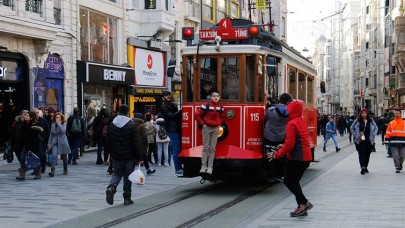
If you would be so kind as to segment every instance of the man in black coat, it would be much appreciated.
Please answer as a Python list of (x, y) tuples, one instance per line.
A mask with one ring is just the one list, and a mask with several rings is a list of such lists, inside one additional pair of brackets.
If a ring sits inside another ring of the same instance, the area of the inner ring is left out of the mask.
[[(178, 157), (181, 147), (180, 139), (181, 123), (181, 110), (178, 110), (177, 105), (172, 102), (171, 97), (171, 92), (167, 91), (163, 91), (162, 94), (163, 103), (161, 107), (161, 114), (162, 114), (166, 124), (165, 128), (169, 137), (172, 148), (172, 153), (175, 170), (175, 174), (178, 176), (183, 176), (183, 170), (180, 161)], [(170, 162), (170, 155), (169, 160)]]
[(136, 161), (139, 165), (143, 163), (137, 132), (133, 121), (128, 117), (129, 109), (128, 105), (121, 105), (118, 109), (118, 114), (108, 126), (107, 134), (108, 142), (110, 146), (110, 152), (113, 162), (113, 167), (114, 171), (106, 191), (106, 202), (112, 206), (116, 189), (123, 176), (124, 180), (123, 190), (124, 205), (134, 204), (131, 198), (131, 183), (128, 177), (134, 170)]

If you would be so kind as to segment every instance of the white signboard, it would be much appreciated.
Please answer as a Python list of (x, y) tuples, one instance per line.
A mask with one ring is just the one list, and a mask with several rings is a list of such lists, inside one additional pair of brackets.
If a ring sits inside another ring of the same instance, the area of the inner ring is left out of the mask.
[(134, 55), (135, 77), (135, 85), (150, 86), (155, 86), (164, 87), (166, 83), (165, 78), (165, 69), (164, 52), (157, 52), (149, 50), (138, 48), (134, 48)]

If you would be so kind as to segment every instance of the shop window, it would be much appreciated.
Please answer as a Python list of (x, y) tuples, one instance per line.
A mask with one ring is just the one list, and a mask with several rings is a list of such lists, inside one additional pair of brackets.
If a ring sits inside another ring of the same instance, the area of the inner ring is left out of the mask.
[(200, 82), (199, 84), (201, 93), (200, 94), (200, 98), (201, 100), (210, 99), (210, 94), (213, 89), (217, 89), (217, 77), (218, 61), (216, 57), (209, 57), (205, 58), (201, 58), (200, 61)]
[(189, 16), (200, 19), (200, 5), (197, 3), (193, 1), (189, 1), (187, 2), (186, 3), (186, 9), (187, 7), (186, 15)]
[(399, 43), (403, 44), (404, 42), (405, 44), (405, 32), (401, 31), (399, 34)]
[(80, 30), (81, 44), (82, 60), (110, 64), (117, 64), (118, 60), (117, 51), (118, 42), (116, 38), (117, 38), (117, 20), (113, 18), (103, 15), (98, 14), (87, 10), (80, 10)]
[(25, 3), (25, 10), (33, 13), (37, 13), (41, 15), (42, 13), (42, 7), (43, 1), (41, 0), (26, 0)]
[(207, 20), (211, 22), (214, 21), (214, 1), (212, 0), (203, 0), (203, 16), (204, 20)]
[(240, 90), (239, 86), (240, 82), (239, 83), (240, 77), (240, 62), (239, 58), (232, 57), (230, 58), (222, 58), (221, 60), (222, 67), (221, 65), (222, 83), (222, 99), (238, 100), (240, 96)]

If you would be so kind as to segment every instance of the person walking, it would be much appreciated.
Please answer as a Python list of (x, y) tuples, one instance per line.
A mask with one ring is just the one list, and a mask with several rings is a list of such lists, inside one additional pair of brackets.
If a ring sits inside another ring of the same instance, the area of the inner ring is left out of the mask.
[(142, 158), (144, 162), (143, 165), (145, 166), (148, 175), (155, 173), (157, 171), (154, 169), (150, 169), (149, 163), (147, 159), (148, 143), (148, 138), (142, 113), (134, 113), (134, 117), (133, 120), (137, 133), (138, 140), (139, 144), (139, 149), (141, 152)]
[[(104, 143), (105, 145), (105, 139), (103, 136), (103, 131), (105, 135), (108, 127), (108, 122), (109, 116), (108, 111), (104, 108), (102, 108), (99, 113), (94, 119), (93, 124), (93, 140), (96, 142), (97, 146), (97, 156), (96, 165), (101, 165), (107, 162), (105, 154), (106, 154), (104, 151), (104, 162), (102, 157), (103, 149), (103, 147), (105, 152)], [(108, 155), (107, 158), (108, 160)]]
[(405, 122), (402, 118), (400, 110), (395, 110), (394, 115), (395, 113), (395, 119), (393, 120), (387, 125), (385, 137), (391, 148), (391, 151), (394, 164), (396, 171), (396, 173), (400, 173), (403, 167), (403, 164), (405, 156)]
[(57, 161), (59, 154), (63, 163), (63, 175), (68, 175), (67, 162), (67, 155), (71, 153), (66, 133), (66, 122), (65, 118), (61, 113), (57, 112), (54, 117), (53, 122), (51, 126), (50, 135), (48, 142), (48, 150), (52, 153), (51, 170), (48, 174), (52, 178), (55, 174), (55, 168)]
[(134, 203), (131, 198), (132, 188), (131, 189), (132, 184), (128, 177), (134, 170), (136, 163), (140, 165), (143, 163), (141, 152), (139, 149), (140, 144), (134, 122), (128, 117), (129, 111), (129, 105), (121, 105), (118, 109), (118, 114), (109, 125), (107, 135), (110, 151), (110, 155), (112, 156), (114, 173), (113, 173), (109, 184), (106, 191), (106, 200), (109, 205), (112, 205), (114, 200), (114, 195), (119, 184), (122, 178), (124, 179), (123, 189), (124, 205), (129, 205)]
[(155, 137), (157, 151), (157, 155), (158, 159), (157, 160), (157, 165), (160, 166), (162, 165), (166, 167), (169, 166), (169, 158), (170, 160), (169, 152), (169, 148), (170, 138), (167, 133), (166, 128), (166, 123), (161, 114), (159, 114), (157, 119), (156, 120), (155, 131), (156, 129), (156, 139)]
[(336, 124), (335, 124), (333, 116), (330, 116), (328, 117), (329, 121), (326, 125), (325, 129), (326, 135), (325, 137), (323, 151), (327, 153), (326, 146), (329, 139), (331, 137), (334, 142), (336, 150), (337, 153), (338, 151), (339, 153), (340, 149), (338, 146), (338, 144), (336, 138), (337, 131), (336, 130)]
[(220, 93), (216, 90), (212, 90), (210, 97), (210, 101), (205, 104), (202, 104), (200, 109), (196, 110), (195, 117), (196, 121), (202, 126), (202, 140), (203, 146), (200, 173), (204, 174), (205, 173), (211, 175), (213, 171), (213, 166), (217, 141), (218, 140), (219, 128), (224, 121), (224, 108), (220, 104)]
[[(39, 159), (40, 153), (40, 146), (41, 140), (39, 140), (42, 136), (43, 128), (39, 125), (37, 117), (34, 112), (28, 112), (28, 115), (26, 117), (26, 123), (22, 127), (22, 134), (20, 143), (22, 147), (21, 156), (21, 164), (23, 164), (23, 167), (18, 169), (20, 175), (15, 178), (18, 180), (25, 180), (25, 176), (26, 168), (25, 164), (27, 153), (30, 151), (35, 154)], [(34, 180), (41, 179), (41, 166), (33, 170), (35, 175)]]
[(39, 141), (40, 141), (39, 146), (39, 156), (41, 163), (41, 173), (45, 173), (46, 169), (47, 161), (47, 154), (46, 156), (47, 145), (50, 133), (50, 126), (45, 118), (43, 118), (43, 112), (39, 109), (34, 107), (33, 111), (36, 115), (37, 120), (38, 124), (43, 130), (40, 134)]
[[(171, 92), (167, 91), (163, 91), (162, 94), (163, 103), (161, 107), (161, 114), (162, 114), (166, 124), (166, 130), (172, 146), (172, 153), (175, 170), (175, 174), (178, 176), (183, 176), (183, 170), (178, 155), (179, 155), (181, 146), (180, 142), (181, 122), (181, 110), (178, 109), (176, 104), (172, 103)], [(170, 157), (169, 160), (170, 162)]]
[[(158, 164), (158, 158), (156, 150), (156, 130), (154, 126), (151, 121), (152, 121), (152, 117), (151, 113), (147, 113), (145, 116), (145, 126), (147, 134), (148, 140), (148, 152), (147, 154), (148, 162), (151, 164)], [(154, 163), (152, 161), (152, 155), (154, 159)]]
[(373, 119), (369, 117), (367, 108), (362, 108), (360, 114), (360, 115), (353, 123), (350, 128), (354, 138), (355, 146), (359, 156), (359, 162), (361, 169), (361, 175), (364, 175), (365, 173), (369, 173), (368, 166), (370, 157), (378, 130), (378, 126)]
[(308, 200), (303, 193), (299, 182), (310, 163), (313, 160), (310, 148), (308, 126), (303, 117), (303, 104), (299, 101), (293, 100), (295, 101), (290, 102), (287, 107), (289, 115), (289, 121), (287, 124), (286, 130), (285, 145), (278, 145), (280, 149), (275, 152), (271, 152), (266, 154), (270, 161), (273, 159), (279, 159), (288, 154), (288, 159), (284, 179), (284, 183), (291, 193), (295, 195), (296, 201), (298, 205), (296, 209), (292, 212), (290, 212), (290, 216), (293, 217), (306, 216), (308, 210), (310, 210), (313, 206)]
[[(292, 96), (287, 93), (283, 93), (279, 99), (281, 104), (272, 105), (266, 110), (264, 120), (265, 124), (264, 131), (264, 143), (265, 147), (276, 146), (280, 144), (284, 144), (286, 129), (288, 115), (287, 104), (292, 101)], [(269, 164), (271, 169), (269, 172), (272, 172), (272, 176), (278, 181), (282, 181), (284, 175), (286, 160), (286, 156), (283, 158), (275, 160)]]
[(81, 146), (82, 139), (85, 137), (85, 127), (84, 120), (80, 115), (80, 109), (76, 107), (73, 111), (73, 116), (70, 116), (67, 121), (67, 134), (71, 151), (71, 152), (68, 156), (68, 164), (77, 165), (78, 151)]

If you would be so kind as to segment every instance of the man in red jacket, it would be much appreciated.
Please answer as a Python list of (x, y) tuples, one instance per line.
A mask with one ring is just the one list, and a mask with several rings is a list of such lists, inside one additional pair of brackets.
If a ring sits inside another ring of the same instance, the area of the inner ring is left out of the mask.
[(286, 136), (284, 145), (279, 145), (279, 151), (268, 153), (267, 156), (270, 160), (282, 158), (286, 153), (288, 157), (288, 161), (284, 177), (284, 183), (289, 190), (295, 195), (298, 206), (294, 211), (290, 213), (290, 216), (295, 217), (304, 216), (308, 215), (307, 213), (313, 206), (306, 198), (303, 193), (299, 181), (312, 160), (312, 156), (310, 148), (308, 127), (303, 117), (303, 105), (300, 101), (294, 100), (288, 104), (287, 108), (289, 115), (289, 121), (286, 128)]
[(196, 111), (195, 116), (196, 121), (202, 126), (202, 139), (203, 143), (202, 160), (202, 164), (200, 172), (202, 174), (206, 173), (211, 175), (212, 173), (215, 154), (215, 150), (217, 142), (219, 130), (219, 126), (223, 123), (224, 113), (224, 108), (219, 104), (220, 97), (220, 93), (216, 90), (212, 90), (211, 95), (210, 102), (201, 106), (201, 108)]

